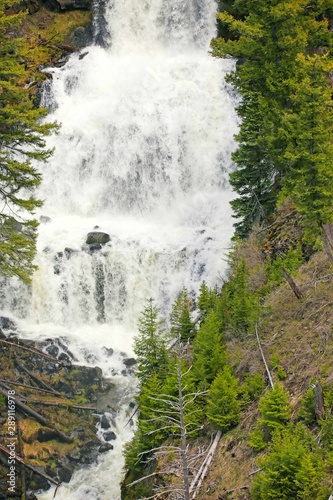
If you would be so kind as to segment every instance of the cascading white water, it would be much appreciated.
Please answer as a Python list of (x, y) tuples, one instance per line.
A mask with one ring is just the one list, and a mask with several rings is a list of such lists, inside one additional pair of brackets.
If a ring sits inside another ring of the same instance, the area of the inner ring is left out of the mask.
[[(113, 377), (121, 388), (120, 412), (117, 422), (118, 444), (90, 471), (79, 471), (69, 485), (60, 489), (58, 495), (62, 499), (120, 499), (119, 484), (122, 464), (121, 445), (130, 437), (130, 430), (124, 426), (127, 405), (133, 395), (133, 383), (121, 376), (122, 362), (121, 350), (129, 354), (137, 318), (147, 298), (154, 297), (165, 312), (184, 284), (193, 293), (204, 279), (212, 286), (223, 274), (226, 266), (224, 255), (233, 231), (229, 203), (232, 195), (227, 183), (227, 173), (231, 167), (230, 154), (234, 147), (233, 135), (238, 131), (233, 99), (223, 78), (232, 67), (233, 61), (214, 60), (208, 53), (210, 39), (215, 35), (215, 0), (107, 0), (104, 16), (103, 47), (94, 45), (71, 57), (64, 67), (47, 71), (53, 74), (52, 89), (44, 94), (44, 103), (50, 107), (49, 120), (61, 123), (60, 133), (49, 139), (48, 146), (54, 148), (54, 157), (43, 168), (43, 182), (39, 195), (45, 202), (40, 215), (44, 216), (38, 242), (37, 270), (29, 293), (13, 280), (2, 300), (3, 311), (17, 319), (23, 335), (39, 337), (65, 337), (79, 362), (101, 366), (106, 376)], [(110, 235), (110, 241), (99, 250), (88, 251), (85, 236), (96, 228)], [(115, 355), (106, 359), (102, 346), (113, 347)], [(101, 40), (100, 25), (96, 23), (96, 37)], [(40, 498), (51, 498), (51, 494), (43, 494)]]

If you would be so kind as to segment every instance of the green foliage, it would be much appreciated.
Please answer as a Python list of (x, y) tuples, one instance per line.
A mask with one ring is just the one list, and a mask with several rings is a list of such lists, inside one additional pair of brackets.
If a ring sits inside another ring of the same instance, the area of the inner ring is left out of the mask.
[(158, 373), (160, 377), (164, 378), (168, 363), (168, 358), (166, 346), (164, 338), (165, 333), (162, 325), (162, 321), (158, 320), (159, 309), (154, 304), (153, 299), (149, 299), (147, 304), (142, 313), (139, 319), (138, 324), (139, 335), (134, 338), (134, 351), (137, 357), (137, 375), (143, 382), (155, 372)]
[(271, 452), (258, 462), (263, 471), (254, 477), (251, 493), (252, 500), (266, 500), (270, 499), (283, 500), (295, 499), (296, 500), (327, 500), (329, 491), (323, 480), (325, 476), (322, 458), (310, 433), (300, 424), (296, 428), (291, 426), (283, 432), (279, 431), (275, 432), (271, 445)]
[(260, 0), (253, 2), (240, 0), (220, 5), (222, 11), (218, 16), (220, 37), (212, 42), (213, 55), (219, 57), (232, 56), (238, 59), (236, 70), (229, 78), (242, 98), (238, 110), (242, 123), (237, 138), (239, 146), (233, 156), (237, 169), (231, 175), (231, 183), (239, 197), (231, 202), (236, 216), (242, 219), (235, 224), (237, 233), (241, 238), (248, 234), (254, 222), (264, 223), (273, 212), (280, 191), (291, 196), (293, 202), (304, 218), (309, 234), (320, 234), (322, 224), (332, 221), (333, 188), (332, 149), (331, 133), (333, 122), (332, 105), (332, 87), (329, 81), (329, 73), (332, 69), (332, 54), (333, 38), (329, 23), (333, 10), (326, 1), (319, 1), (310, 6), (301, 0), (278, 0), (271, 2)]
[(172, 308), (171, 319), (171, 333), (174, 339), (178, 339), (182, 342), (186, 342), (187, 340), (192, 339), (195, 335), (195, 326), (191, 318), (191, 311), (193, 307), (193, 304), (191, 299), (186, 288), (184, 287), (178, 296)]
[(257, 321), (258, 313), (258, 297), (250, 291), (248, 282), (249, 274), (245, 260), (233, 263), (232, 272), (227, 283), (224, 284), (216, 306), (222, 325), (238, 334), (242, 334), (246, 333), (252, 329)]
[(208, 314), (210, 310), (214, 308), (216, 303), (217, 297), (217, 292), (214, 290), (210, 290), (205, 282), (206, 281), (203, 281), (200, 287), (200, 293), (198, 299), (198, 308), (201, 314), (201, 320), (203, 320)]
[(35, 188), (41, 183), (41, 175), (35, 168), (35, 162), (43, 162), (49, 158), (51, 151), (45, 149), (45, 142), (44, 137), (54, 129), (54, 125), (46, 124), (41, 124), (40, 119), (46, 114), (46, 110), (34, 108), (27, 91), (24, 87), (25, 70), (24, 65), (20, 62), (23, 52), (22, 40), (9, 36), (11, 28), (19, 25), (22, 15), (4, 15), (6, 7), (13, 3), (0, 1), (0, 198), (2, 206), (0, 217), (0, 274), (4, 276), (11, 276), (15, 275), (27, 282), (34, 269), (32, 262), (35, 254), (35, 249), (37, 222), (30, 219), (36, 207), (41, 206), (41, 201), (35, 198), (33, 194)]
[(253, 374), (246, 374), (245, 379), (242, 385), (242, 391), (246, 398), (247, 398), (251, 401), (257, 400), (264, 390), (266, 386), (265, 382), (261, 373), (256, 372)]
[[(250, 446), (257, 450), (262, 449), (262, 442), (268, 443), (271, 439), (274, 431), (283, 429), (290, 419), (290, 407), (288, 403), (288, 396), (281, 384), (276, 384), (273, 389), (269, 390), (259, 401), (259, 410), (261, 414), (261, 418), (258, 419), (258, 425), (253, 434), (251, 434), (249, 442)], [(262, 440), (258, 435), (261, 433)]]
[(222, 340), (221, 325), (218, 315), (213, 309), (211, 309), (199, 330), (193, 343), (193, 373), (199, 387), (204, 389), (208, 387), (215, 378), (219, 370), (223, 369), (226, 359), (226, 355)]
[(314, 400), (314, 393), (313, 388), (310, 387), (306, 392), (303, 398), (302, 399), (300, 407), (298, 411), (298, 418), (306, 424), (309, 425), (314, 424), (316, 421), (315, 407)]
[(285, 279), (282, 270), (284, 268), (292, 275), (300, 266), (304, 262), (304, 258), (301, 246), (299, 243), (295, 248), (290, 248), (284, 256), (276, 256), (273, 261), (271, 258), (266, 261), (266, 269), (267, 279), (271, 287), (279, 285)]
[(218, 374), (212, 384), (208, 395), (207, 412), (208, 420), (221, 430), (225, 431), (238, 424), (240, 417), (240, 403), (239, 399), (240, 389), (238, 379), (233, 375), (229, 366), (225, 366)]
[(321, 432), (321, 440), (326, 450), (333, 451), (333, 416), (331, 413), (327, 412), (325, 419), (320, 422)]

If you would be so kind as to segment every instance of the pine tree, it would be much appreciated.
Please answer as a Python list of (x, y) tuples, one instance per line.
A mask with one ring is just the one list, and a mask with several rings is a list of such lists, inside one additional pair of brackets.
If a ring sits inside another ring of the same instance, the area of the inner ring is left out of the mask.
[[(305, 0), (278, 0), (249, 2), (242, 0), (233, 4), (236, 9), (226, 9), (218, 15), (225, 37), (212, 41), (213, 55), (220, 57), (230, 55), (238, 58), (237, 69), (229, 78), (243, 98), (238, 110), (242, 120), (241, 128), (238, 136), (239, 146), (233, 157), (238, 169), (231, 175), (231, 182), (240, 197), (232, 202), (236, 217), (243, 217), (236, 225), (238, 234), (243, 237), (247, 235), (253, 222), (263, 223), (274, 208), (278, 191), (284, 186), (284, 190), (304, 216), (311, 233), (319, 234), (322, 224), (332, 221), (332, 142), (330, 138), (332, 127), (332, 88), (328, 79), (333, 60), (332, 53), (333, 38), (329, 23), (332, 13), (332, 5), (326, 0), (318, 0), (309, 5)], [(241, 12), (248, 14), (242, 17)]]
[(218, 372), (224, 367), (226, 360), (226, 355), (221, 332), (221, 323), (217, 313), (211, 309), (208, 315), (198, 331), (193, 343), (193, 374), (199, 386), (205, 389), (212, 383)]
[(17, 276), (27, 282), (34, 269), (33, 262), (37, 229), (37, 221), (30, 218), (36, 207), (41, 206), (41, 201), (35, 198), (33, 194), (35, 188), (41, 183), (41, 175), (35, 167), (36, 162), (43, 162), (49, 158), (51, 151), (45, 149), (45, 143), (44, 136), (50, 133), (54, 125), (42, 125), (39, 120), (46, 114), (46, 110), (35, 109), (24, 85), (25, 70), (22, 61), (22, 41), (12, 36), (11, 29), (20, 23), (21, 15), (7, 15), (6, 10), (13, 2), (0, 0), (0, 198), (1, 202), (0, 225), (0, 275), (5, 276)]
[(218, 374), (212, 384), (208, 395), (207, 414), (208, 420), (218, 427), (221, 431), (226, 431), (239, 423), (240, 415), (240, 403), (238, 398), (240, 391), (238, 380), (232, 373), (229, 366), (225, 366)]
[(327, 500), (329, 494), (329, 490), (325, 483), (328, 476), (324, 473), (322, 457), (319, 451), (316, 443), (310, 432), (303, 425), (299, 424), (295, 427), (291, 426), (282, 431), (275, 432), (271, 445), (271, 449), (270, 453), (259, 461), (262, 471), (254, 477), (253, 484), (251, 491), (251, 498), (254, 500), (266, 500), (270, 499), (283, 500), (295, 499), (298, 500)]
[(280, 430), (284, 428), (290, 419), (290, 406), (288, 402), (288, 395), (281, 384), (275, 384), (274, 388), (268, 391), (260, 400), (259, 405), (259, 409), (261, 416), (258, 420), (258, 425), (250, 437), (249, 443), (255, 450), (259, 451), (265, 448), (267, 444), (271, 439), (274, 431)]
[(201, 318), (201, 322), (208, 315), (209, 311), (215, 307), (217, 297), (217, 293), (216, 290), (210, 290), (205, 281), (203, 281), (200, 287), (200, 293), (198, 297), (198, 308), (200, 312)]
[(186, 288), (184, 287), (178, 296), (172, 308), (171, 317), (171, 333), (172, 337), (176, 339), (180, 339), (181, 342), (185, 342), (195, 336), (195, 327), (194, 323), (191, 318), (191, 311), (193, 307), (193, 304), (191, 299)]
[(134, 351), (137, 357), (137, 375), (144, 383), (153, 373), (157, 373), (162, 378), (164, 379), (168, 364), (168, 355), (166, 345), (164, 338), (165, 333), (163, 326), (163, 322), (158, 319), (159, 309), (154, 303), (154, 299), (150, 298), (141, 315), (138, 322), (138, 327), (139, 333), (134, 339)]

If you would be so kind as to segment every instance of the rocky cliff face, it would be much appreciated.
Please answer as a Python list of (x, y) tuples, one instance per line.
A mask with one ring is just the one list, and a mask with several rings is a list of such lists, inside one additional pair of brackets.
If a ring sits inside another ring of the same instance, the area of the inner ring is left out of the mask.
[[(70, 481), (73, 471), (80, 465), (93, 463), (99, 454), (113, 449), (112, 441), (118, 438), (111, 428), (113, 410), (104, 403), (112, 399), (113, 385), (102, 377), (101, 368), (74, 365), (72, 355), (63, 339), (50, 339), (40, 343), (19, 340), (14, 331), (15, 327), (9, 319), (0, 317), (0, 354), (0, 433), (2, 437), (0, 448), (0, 477), (5, 478), (11, 464), (15, 480), (15, 486), (12, 498), (24, 498), (31, 500), (35, 498), (34, 492), (41, 489), (48, 489), (51, 485)], [(0, 481), (0, 499), (8, 497), (8, 485), (6, 481)], [(96, 423), (103, 431), (101, 441), (96, 434)]]

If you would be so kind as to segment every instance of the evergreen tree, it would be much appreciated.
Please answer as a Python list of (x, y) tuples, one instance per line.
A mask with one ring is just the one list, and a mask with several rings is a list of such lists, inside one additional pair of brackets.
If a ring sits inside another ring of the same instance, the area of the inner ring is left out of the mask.
[[(285, 190), (305, 217), (311, 231), (318, 234), (323, 223), (332, 221), (332, 143), (330, 139), (333, 118), (331, 102), (333, 88), (329, 83), (329, 73), (332, 67), (332, 50), (333, 38), (329, 23), (332, 13), (332, 6), (328, 0), (319, 0), (310, 5), (303, 0), (276, 0), (251, 2), (241, 0), (233, 3), (234, 9), (223, 10), (218, 16), (225, 37), (212, 41), (213, 54), (218, 57), (230, 55), (238, 59), (237, 69), (229, 78), (243, 98), (238, 111), (243, 121), (238, 137), (239, 147), (233, 156), (238, 168), (231, 176), (231, 182), (239, 196), (232, 204), (236, 217), (244, 218), (236, 224), (238, 234), (243, 237), (247, 235), (254, 221), (262, 223), (273, 210), (278, 191), (285, 185)], [(241, 12), (248, 14), (242, 17)]]
[(251, 493), (252, 500), (266, 500), (270, 499), (283, 500), (295, 499), (296, 500), (327, 500), (329, 494), (329, 490), (325, 484), (327, 477), (324, 471), (322, 458), (315, 441), (309, 432), (300, 424), (295, 428), (293, 425), (283, 431), (285, 432), (277, 431), (274, 435), (271, 446), (271, 450), (269, 454), (260, 460), (259, 464), (262, 470), (258, 475), (254, 477)]
[(193, 343), (193, 374), (199, 386), (205, 389), (212, 383), (218, 373), (223, 367), (226, 361), (226, 355), (222, 340), (221, 325), (217, 312), (211, 309), (208, 315), (198, 331)]
[(207, 415), (209, 421), (223, 431), (226, 431), (239, 423), (240, 415), (240, 403), (238, 398), (240, 391), (238, 380), (232, 373), (229, 366), (225, 366), (218, 374), (212, 384), (208, 394)]
[(239, 236), (246, 237), (255, 222), (259, 224), (263, 223), (274, 208), (277, 194), (277, 190), (272, 188), (276, 182), (277, 171), (271, 158), (269, 148), (264, 130), (265, 121), (261, 113), (259, 93), (249, 91), (245, 95), (241, 104), (238, 108), (238, 113), (242, 120), (242, 125), (239, 133), (236, 137), (238, 148), (231, 157), (238, 167), (235, 171), (230, 174), (230, 183), (240, 197), (230, 202), (234, 212), (233, 217), (240, 218), (234, 225)]
[(22, 61), (22, 41), (12, 36), (12, 28), (17, 27), (20, 22), (22, 15), (7, 15), (6, 9), (15, 2), (0, 0), (0, 198), (1, 202), (0, 225), (0, 275), (5, 276), (15, 275), (28, 282), (34, 269), (32, 262), (35, 254), (35, 246), (37, 227), (37, 221), (30, 218), (36, 207), (41, 206), (41, 201), (34, 197), (33, 192), (41, 181), (41, 174), (37, 171), (35, 166), (36, 162), (46, 161), (52, 153), (45, 149), (44, 136), (50, 133), (55, 125), (42, 125), (39, 120), (46, 114), (46, 110), (35, 109), (27, 91), (24, 87), (25, 70)]
[(203, 281), (200, 287), (200, 293), (198, 297), (198, 308), (200, 312), (201, 316), (201, 322), (208, 315), (209, 311), (215, 307), (217, 297), (217, 293), (216, 290), (210, 290), (207, 285), (205, 281)]
[(137, 357), (137, 375), (144, 383), (153, 373), (157, 373), (160, 377), (164, 378), (166, 373), (168, 362), (168, 357), (166, 345), (164, 338), (165, 333), (162, 324), (164, 323), (158, 319), (159, 310), (155, 303), (151, 297), (148, 301), (138, 321), (138, 325), (139, 335), (134, 338), (134, 351)]
[(194, 323), (191, 318), (191, 311), (193, 307), (193, 303), (190, 297), (186, 288), (184, 287), (178, 296), (172, 308), (171, 317), (171, 333), (172, 337), (176, 339), (180, 339), (181, 342), (185, 342), (195, 336), (195, 327)]
[(288, 396), (281, 384), (276, 384), (273, 389), (269, 390), (260, 400), (259, 405), (259, 409), (261, 416), (258, 420), (258, 425), (254, 432), (251, 434), (249, 443), (255, 450), (259, 451), (265, 448), (267, 444), (271, 439), (274, 431), (280, 430), (284, 428), (290, 419), (290, 406), (288, 402)]

